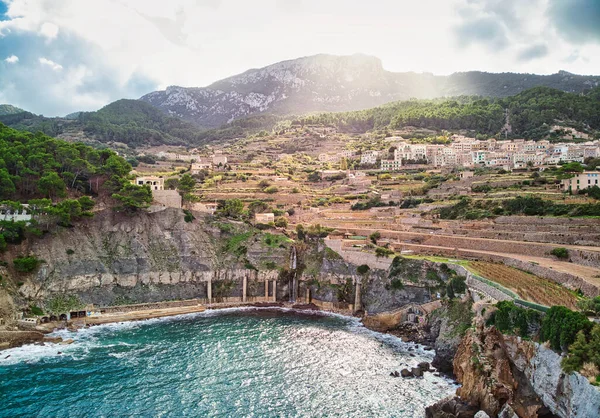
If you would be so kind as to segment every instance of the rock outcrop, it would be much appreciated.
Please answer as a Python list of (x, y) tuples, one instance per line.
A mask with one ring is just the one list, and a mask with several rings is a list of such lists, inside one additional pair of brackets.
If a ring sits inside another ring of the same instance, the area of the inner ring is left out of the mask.
[(462, 400), (484, 411), (490, 416), (513, 417), (595, 417), (600, 416), (600, 392), (578, 373), (565, 374), (560, 367), (561, 356), (542, 345), (513, 336), (505, 336), (494, 327), (485, 328), (480, 323), (476, 330), (469, 330), (461, 342), (454, 360), (454, 371), (458, 381), (463, 385), (456, 391)]

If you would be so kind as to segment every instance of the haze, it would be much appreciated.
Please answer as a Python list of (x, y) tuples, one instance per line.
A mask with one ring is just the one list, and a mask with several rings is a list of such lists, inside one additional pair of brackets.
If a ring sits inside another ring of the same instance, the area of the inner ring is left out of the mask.
[(231, 75), (284, 60), (320, 53), (344, 55), (359, 52), (380, 57), (386, 70), (426, 72), (441, 74), (470, 70), (526, 72), (548, 74), (563, 70), (580, 74), (596, 74), (600, 66), (600, 3), (596, 0), (536, 0), (525, 2), (513, 0), (393, 1), (356, 1), (276, 0), (242, 1), (198, 0), (158, 1), (6, 0), (0, 2), (0, 103), (9, 103), (33, 112), (53, 116), (80, 110), (95, 110), (118, 98), (134, 98), (169, 85), (202, 86)]

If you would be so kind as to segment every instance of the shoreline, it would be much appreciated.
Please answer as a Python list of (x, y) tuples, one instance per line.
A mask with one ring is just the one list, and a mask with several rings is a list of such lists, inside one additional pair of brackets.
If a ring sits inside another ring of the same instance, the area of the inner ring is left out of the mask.
[[(218, 303), (147, 309), (108, 313), (97, 316), (81, 318), (75, 318), (69, 321), (57, 322), (42, 324), (28, 330), (20, 329), (16, 331), (1, 331), (0, 352), (9, 349), (31, 344), (39, 344), (45, 342), (53, 342), (51, 337), (47, 337), (48, 334), (63, 330), (76, 331), (100, 325), (165, 318), (182, 315), (230, 309), (239, 309), (248, 308), (282, 310), (291, 310), (298, 314), (308, 314), (335, 315), (358, 321), (365, 329), (383, 335), (388, 335), (398, 339), (405, 343), (411, 343), (424, 348), (428, 351), (433, 350), (422, 342), (407, 338), (392, 332), (384, 331), (364, 323), (363, 318), (355, 316), (349, 311), (333, 310), (311, 304), (284, 302), (224, 302)], [(24, 334), (30, 335), (31, 339), (22, 339)], [(10, 338), (11, 333), (14, 338)]]

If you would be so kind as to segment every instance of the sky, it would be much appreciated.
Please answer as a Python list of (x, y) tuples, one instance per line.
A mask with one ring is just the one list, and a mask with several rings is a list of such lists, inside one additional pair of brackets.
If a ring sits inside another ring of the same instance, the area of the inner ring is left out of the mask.
[(0, 103), (8, 103), (45, 116), (61, 116), (79, 110), (95, 110), (119, 98), (138, 98), (146, 93), (172, 85), (200, 87), (229, 76), (284, 60), (321, 53), (343, 55), (362, 53), (381, 58), (385, 70), (397, 72), (409, 71), (448, 74), (461, 71), (518, 72), (548, 74), (563, 70), (579, 74), (600, 74), (600, 0), (229, 0), (0, 0)]

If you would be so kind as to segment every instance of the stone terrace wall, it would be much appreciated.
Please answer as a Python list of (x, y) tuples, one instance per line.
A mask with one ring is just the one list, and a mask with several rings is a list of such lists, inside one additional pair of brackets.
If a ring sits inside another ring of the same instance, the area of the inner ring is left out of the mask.
[[(388, 238), (400, 241), (404, 244), (417, 244), (441, 247), (467, 249), (465, 250), (487, 251), (511, 254), (517, 254), (538, 257), (549, 257), (550, 251), (560, 245), (528, 242), (520, 242), (484, 239), (476, 239), (468, 237), (458, 236), (452, 236), (406, 232), (385, 231), (381, 233), (383, 238)], [(594, 251), (575, 249), (569, 249), (570, 257), (571, 261), (578, 264), (593, 267), (600, 268), (600, 251)], [(356, 229), (352, 228), (352, 233), (368, 236), (376, 230), (368, 229)], [(342, 228), (342, 232), (346, 232)]]
[(509, 256), (505, 256), (483, 253), (471, 250), (458, 250), (438, 247), (433, 248), (415, 244), (401, 244), (402, 248), (406, 250), (412, 250), (420, 254), (437, 255), (441, 255), (463, 259), (474, 259), (486, 261), (502, 263), (528, 272), (540, 277), (556, 282), (572, 290), (576, 290), (580, 289), (586, 296), (591, 297), (600, 295), (600, 287), (586, 281), (582, 278), (575, 275), (557, 271), (528, 262), (514, 259)]

